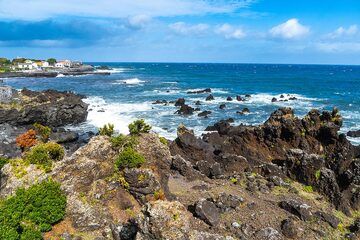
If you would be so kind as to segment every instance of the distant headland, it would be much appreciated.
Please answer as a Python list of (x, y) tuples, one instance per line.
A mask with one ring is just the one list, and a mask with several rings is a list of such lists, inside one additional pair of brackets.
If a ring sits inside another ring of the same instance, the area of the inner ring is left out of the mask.
[(111, 72), (103, 71), (95, 71), (99, 68), (86, 64), (81, 61), (65, 60), (58, 60), (54, 58), (50, 58), (46, 60), (36, 59), (31, 59), (20, 57), (18, 57), (11, 60), (6, 58), (0, 58), (0, 78), (19, 77), (55, 77), (63, 75), (67, 76), (70, 75), (83, 75), (92, 74), (109, 75)]

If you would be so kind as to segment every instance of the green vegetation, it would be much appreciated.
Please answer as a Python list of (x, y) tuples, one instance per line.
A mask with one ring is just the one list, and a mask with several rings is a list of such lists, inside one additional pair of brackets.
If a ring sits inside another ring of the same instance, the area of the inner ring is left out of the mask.
[(133, 148), (136, 144), (137, 142), (136, 137), (132, 136), (128, 136), (121, 134), (117, 135), (119, 136), (113, 137), (110, 140), (112, 144), (112, 147), (118, 149), (123, 149), (129, 147)]
[(159, 137), (160, 142), (165, 145), (168, 145), (168, 140), (167, 139), (163, 137)]
[(144, 156), (143, 156), (132, 148), (131, 147), (127, 147), (121, 152), (116, 160), (115, 165), (118, 169), (128, 168), (132, 168), (139, 167), (145, 162), (145, 160)]
[(3, 166), (9, 162), (10, 161), (6, 158), (2, 157), (0, 157), (0, 170), (1, 170)]
[(132, 123), (128, 125), (129, 129), (130, 135), (137, 135), (141, 133), (147, 133), (151, 130), (151, 126), (150, 125), (145, 123), (144, 119), (140, 119), (135, 121)]
[(50, 65), (55, 65), (56, 62), (57, 64), (57, 60), (54, 58), (51, 58), (47, 59), (47, 61), (49, 64)]
[(319, 170), (317, 170), (315, 174), (315, 177), (317, 181), (320, 179), (321, 175), (321, 171)]
[(312, 186), (305, 186), (304, 185), (303, 190), (308, 193), (312, 193), (314, 191)]
[(49, 142), (47, 143), (42, 143), (37, 145), (33, 147), (26, 153), (25, 158), (28, 162), (32, 164), (36, 164), (42, 167), (46, 172), (51, 171), (52, 163), (52, 161), (57, 161), (61, 160), (64, 156), (64, 150), (61, 145), (58, 144), (54, 142)]
[(33, 240), (42, 239), (41, 232), (45, 232), (50, 231), (53, 225), (63, 219), (65, 215), (66, 200), (66, 196), (61, 192), (59, 184), (51, 180), (49, 180), (32, 186), (26, 190), (22, 188), (17, 190), (16, 195), (13, 196), (4, 201), (0, 205), (0, 239), (15, 240)]
[(12, 64), (11, 63), (11, 61), (9, 59), (5, 58), (0, 58), (0, 66), (4, 66)]
[(38, 123), (37, 123), (33, 124), (33, 125), (36, 131), (40, 136), (42, 141), (45, 142), (47, 142), (49, 139), (51, 132), (51, 128), (46, 126), (44, 126)]
[(230, 180), (231, 183), (236, 184), (237, 184), (238, 180), (238, 179), (234, 177), (233, 176)]
[(99, 130), (99, 134), (103, 136), (107, 136), (111, 137), (114, 133), (114, 125), (109, 123), (107, 124), (106, 124), (101, 128)]

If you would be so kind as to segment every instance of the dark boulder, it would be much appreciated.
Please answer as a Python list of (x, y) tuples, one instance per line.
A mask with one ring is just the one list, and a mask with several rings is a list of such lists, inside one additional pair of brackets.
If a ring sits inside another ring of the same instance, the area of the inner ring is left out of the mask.
[(185, 104), (185, 99), (184, 98), (180, 98), (176, 100), (175, 105), (176, 106), (181, 106)]
[(271, 101), (272, 102), (277, 102), (278, 101), (277, 98), (273, 97)]
[(195, 102), (195, 105), (201, 105), (201, 102), (199, 100)]
[(244, 101), (244, 99), (239, 95), (237, 95), (236, 98), (237, 101)]
[(284, 236), (288, 238), (294, 238), (298, 237), (299, 231), (295, 221), (293, 219), (287, 218), (289, 219), (284, 219), (281, 223), (281, 229)]
[(59, 143), (67, 143), (77, 141), (79, 138), (79, 134), (75, 132), (71, 131), (67, 131), (63, 129), (62, 129), (55, 132), (51, 133), (50, 138), (50, 140)]
[(204, 111), (200, 113), (197, 115), (200, 117), (209, 117), (207, 116), (213, 112), (210, 111)]
[(337, 229), (339, 224), (340, 224), (340, 220), (338, 218), (331, 214), (320, 211), (316, 211), (318, 212), (315, 212), (315, 216), (316, 216), (321, 220), (326, 222), (332, 227), (335, 229)]
[(182, 104), (179, 110), (175, 112), (176, 114), (185, 115), (190, 115), (194, 113), (195, 109), (185, 104), (183, 106)]
[(156, 101), (151, 104), (167, 104), (167, 101), (165, 100), (156, 100)]
[(356, 138), (360, 137), (360, 130), (355, 130), (357, 131), (349, 131), (347, 132), (347, 136)]
[(205, 100), (207, 101), (211, 101), (214, 100), (214, 96), (211, 94), (208, 96), (207, 96)]
[(221, 104), (219, 107), (219, 109), (225, 109), (226, 108), (226, 104)]
[(198, 94), (207, 93), (211, 93), (212, 92), (210, 88), (206, 88), (206, 89), (194, 91), (188, 91), (187, 94)]
[(228, 96), (227, 99), (227, 101), (233, 101), (233, 98), (230, 96)]
[(297, 216), (302, 220), (304, 221), (308, 221), (312, 219), (312, 214), (310, 210), (311, 207), (309, 205), (293, 200), (284, 200), (279, 203), (279, 206), (283, 209)]
[(195, 206), (195, 212), (197, 217), (205, 222), (211, 226), (215, 226), (219, 223), (220, 217), (220, 211), (218, 207), (212, 202), (205, 199), (202, 199), (198, 201)]

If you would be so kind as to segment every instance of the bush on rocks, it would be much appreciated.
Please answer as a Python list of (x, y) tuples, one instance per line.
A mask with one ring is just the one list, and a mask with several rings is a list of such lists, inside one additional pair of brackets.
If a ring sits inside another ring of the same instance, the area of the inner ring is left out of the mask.
[(115, 136), (110, 139), (111, 143), (113, 148), (118, 149), (125, 149), (125, 148), (129, 147), (133, 148), (136, 144), (136, 138), (132, 136), (128, 136), (123, 134), (119, 134), (118, 136)]
[(36, 164), (41, 166), (45, 171), (51, 171), (52, 161), (57, 161), (61, 160), (64, 156), (64, 150), (62, 146), (54, 142), (49, 142), (47, 143), (42, 143), (35, 146), (31, 148), (29, 152), (26, 153), (25, 158), (28, 161), (32, 164)]
[(16, 194), (3, 202), (0, 206), (0, 239), (15, 240), (24, 239), (29, 240), (42, 239), (41, 232), (50, 231), (53, 225), (63, 219), (65, 215), (66, 200), (66, 196), (60, 191), (60, 184), (50, 180), (37, 184), (36, 184), (27, 189), (22, 188), (17, 190)]
[(32, 129), (30, 129), (25, 133), (20, 135), (16, 138), (16, 142), (17, 146), (19, 146), (22, 150), (23, 151), (30, 148), (35, 145), (37, 144), (36, 133), (36, 131)]
[(4, 165), (8, 163), (9, 160), (6, 158), (0, 157), (0, 171)]
[(116, 160), (115, 164), (118, 169), (130, 168), (134, 168), (139, 167), (145, 162), (145, 160), (144, 156), (139, 153), (132, 148), (131, 147), (127, 147), (121, 152)]
[(114, 125), (109, 123), (107, 124), (106, 124), (101, 128), (99, 130), (99, 134), (103, 136), (107, 136), (111, 137), (114, 133)]
[(41, 139), (43, 142), (47, 142), (49, 139), (51, 132), (51, 128), (46, 126), (44, 126), (38, 123), (36, 123), (33, 125), (38, 135), (39, 134), (41, 138)]
[(144, 119), (140, 119), (135, 121), (132, 123), (128, 125), (129, 129), (130, 135), (137, 135), (141, 133), (147, 133), (151, 130), (151, 126), (148, 124), (146, 124)]

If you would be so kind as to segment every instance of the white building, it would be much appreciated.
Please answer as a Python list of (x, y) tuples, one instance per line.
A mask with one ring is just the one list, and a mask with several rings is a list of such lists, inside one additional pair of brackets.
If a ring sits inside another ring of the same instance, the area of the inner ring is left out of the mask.
[(56, 64), (55, 62), (55, 67), (58, 68), (64, 68), (65, 66), (63, 62), (57, 62)]

